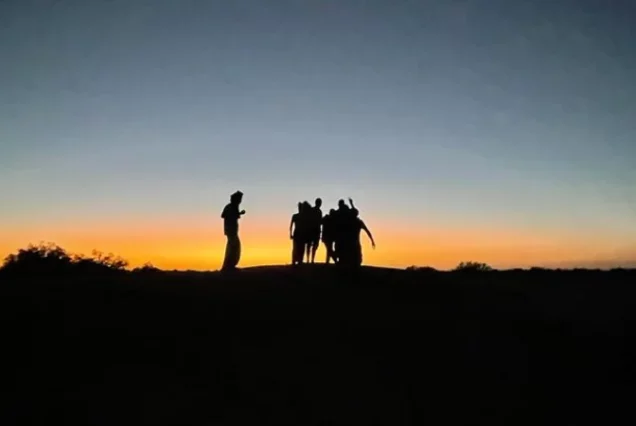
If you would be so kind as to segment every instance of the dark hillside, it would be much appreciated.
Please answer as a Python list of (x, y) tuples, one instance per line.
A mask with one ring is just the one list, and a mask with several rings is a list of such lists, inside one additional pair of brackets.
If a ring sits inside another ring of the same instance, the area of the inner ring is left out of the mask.
[(225, 425), (424, 424), (599, 424), (633, 423), (630, 410), (634, 390), (636, 273), (628, 271), (530, 271), (449, 273), (366, 268), (353, 274), (320, 265), (305, 268), (277, 267), (248, 268), (226, 277), (217, 273), (177, 272), (120, 272), (99, 276), (1, 278), (3, 334), (5, 405), (0, 424), (129, 425)]

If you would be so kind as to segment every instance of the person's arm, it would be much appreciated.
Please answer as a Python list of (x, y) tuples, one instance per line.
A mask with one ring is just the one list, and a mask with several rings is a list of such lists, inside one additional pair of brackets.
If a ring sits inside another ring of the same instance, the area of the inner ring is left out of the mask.
[(232, 211), (233, 215), (236, 220), (240, 219), (243, 214), (245, 214), (245, 210), (243, 210), (239, 211), (239, 206), (237, 205), (235, 206), (233, 206)]
[(355, 209), (355, 208), (352, 198), (348, 198), (348, 199), (351, 209)]
[(361, 226), (369, 238), (372, 244), (372, 246), (375, 250), (376, 245), (374, 239), (370, 230), (369, 230), (364, 222), (361, 222)]

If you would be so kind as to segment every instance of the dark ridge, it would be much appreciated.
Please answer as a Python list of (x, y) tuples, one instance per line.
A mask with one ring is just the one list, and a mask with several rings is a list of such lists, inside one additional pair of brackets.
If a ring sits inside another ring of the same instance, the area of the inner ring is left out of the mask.
[(632, 420), (631, 400), (634, 388), (636, 274), (632, 271), (492, 271), (440, 272), (367, 267), (349, 270), (325, 265), (252, 267), (229, 273), (162, 272), (158, 271), (54, 277), (17, 276), (1, 280), (5, 395), (1, 424), (129, 425), (350, 424), (400, 425), (433, 424), (535, 425), (540, 424), (617, 424), (617, 419)]

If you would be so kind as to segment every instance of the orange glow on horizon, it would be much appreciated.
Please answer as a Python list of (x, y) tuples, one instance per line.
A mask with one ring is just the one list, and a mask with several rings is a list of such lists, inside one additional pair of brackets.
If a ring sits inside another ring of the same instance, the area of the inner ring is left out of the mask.
[[(462, 261), (481, 261), (500, 268), (556, 265), (560, 262), (572, 262), (610, 260), (619, 263), (635, 259), (636, 249), (617, 251), (613, 241), (575, 239), (570, 236), (548, 236), (502, 229), (448, 229), (419, 227), (411, 230), (405, 224), (396, 227), (394, 223), (379, 223), (371, 228), (378, 246), (377, 250), (372, 250), (365, 234), (363, 240), (365, 264), (390, 267), (431, 266), (440, 269), (450, 269)], [(219, 268), (224, 254), (225, 239), (221, 225), (210, 218), (191, 217), (173, 221), (158, 219), (149, 219), (135, 223), (112, 221), (108, 223), (70, 222), (24, 229), (4, 229), (0, 243), (0, 256), (4, 257), (31, 243), (53, 242), (73, 253), (90, 254), (93, 249), (118, 255), (128, 260), (133, 268), (148, 262), (162, 269), (214, 270)], [(241, 224), (242, 258), (239, 266), (251, 266), (269, 264), (289, 264), (291, 244), (287, 236), (288, 222), (278, 219), (269, 221), (246, 220)], [(324, 261), (325, 253), (321, 245), (317, 255), (319, 262)]]

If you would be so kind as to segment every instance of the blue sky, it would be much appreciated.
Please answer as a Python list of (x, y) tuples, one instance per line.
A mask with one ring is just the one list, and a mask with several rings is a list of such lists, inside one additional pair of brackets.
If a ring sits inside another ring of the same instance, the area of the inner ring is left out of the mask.
[(352, 194), (370, 218), (422, 226), (500, 226), (540, 233), (560, 231), (590, 237), (616, 235), (622, 246), (636, 240), (636, 50), (633, 45), (636, 5), (628, 1), (211, 1), (167, 0), (101, 1), (21, 1), (0, 1), (0, 196), (3, 204), (0, 219), (8, 226), (24, 226), (58, 217), (154, 214), (178, 217), (192, 212), (216, 214), (230, 192), (241, 187), (251, 212), (265, 216), (292, 214), (296, 201), (322, 196), (328, 204)]

